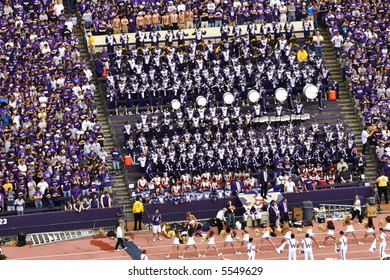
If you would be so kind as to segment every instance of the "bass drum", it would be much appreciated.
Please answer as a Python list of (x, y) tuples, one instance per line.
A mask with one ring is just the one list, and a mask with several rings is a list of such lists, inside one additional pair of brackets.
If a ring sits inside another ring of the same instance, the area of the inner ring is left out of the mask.
[(278, 101), (280, 102), (284, 102), (287, 98), (288, 94), (286, 89), (282, 88), (278, 88), (275, 92), (275, 96)]
[(248, 92), (248, 99), (251, 103), (255, 103), (259, 101), (260, 97), (260, 93), (256, 90), (253, 89)]
[(316, 98), (318, 94), (318, 90), (317, 86), (316, 86), (312, 84), (308, 84), (303, 88), (303, 92), (306, 97), (311, 100)]
[(207, 99), (203, 96), (198, 96), (196, 99), (196, 104), (200, 107), (204, 107), (207, 103)]
[(179, 100), (178, 99), (174, 99), (171, 101), (171, 105), (172, 109), (176, 110), (180, 108), (181, 104)]
[(224, 92), (223, 99), (223, 100), (225, 104), (229, 105), (233, 104), (234, 100), (234, 95), (230, 92), (226, 92), (225, 94)]

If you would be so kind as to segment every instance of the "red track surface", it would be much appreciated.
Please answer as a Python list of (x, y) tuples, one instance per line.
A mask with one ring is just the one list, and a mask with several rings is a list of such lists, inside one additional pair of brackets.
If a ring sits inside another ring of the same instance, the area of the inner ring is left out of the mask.
[[(115, 240), (111, 238), (101, 237), (94, 237), (70, 241), (60, 242), (46, 245), (17, 247), (3, 247), (4, 252), (10, 260), (83, 260), (87, 259), (92, 260), (129, 260), (130, 256), (124, 251), (114, 251)], [(127, 234), (133, 239), (134, 243), (147, 250), (147, 254), (150, 260), (161, 260), (165, 258), (171, 247), (172, 240), (164, 237), (162, 241), (152, 242), (152, 233), (148, 231), (144, 231), (139, 233), (134, 233)], [(356, 241), (350, 234), (348, 237), (348, 244), (347, 259), (354, 260), (379, 260), (379, 252), (371, 253), (368, 250), (373, 240), (372, 236), (368, 237), (363, 245), (358, 245)], [(185, 260), (217, 260), (221, 259), (238, 260), (246, 260), (247, 256), (245, 252), (245, 247), (241, 248), (242, 255), (236, 255), (231, 247), (226, 247), (222, 258), (217, 256), (215, 250), (209, 250), (207, 258), (198, 258), (195, 249), (189, 248), (186, 253)], [(260, 248), (260, 252), (256, 254), (256, 259), (277, 260), (287, 260), (287, 249), (281, 254), (276, 253), (268, 242), (264, 242)], [(314, 256), (316, 260), (323, 260), (327, 258), (339, 258), (339, 254), (334, 252), (333, 240), (329, 239), (326, 247), (321, 249), (314, 247)], [(363, 226), (355, 223), (356, 234), (361, 242), (366, 231)], [(326, 233), (316, 230), (318, 224), (314, 222), (315, 234), (315, 238), (322, 244)], [(207, 245), (201, 242), (200, 236), (195, 238), (201, 254), (203, 254)], [(336, 230), (335, 231), (337, 237), (340, 230), (346, 230), (342, 226), (340, 221), (335, 221)], [(216, 241), (218, 249), (222, 248), (224, 238), (217, 236)], [(377, 230), (378, 228), (378, 221), (388, 215), (382, 214), (373, 220)], [(277, 235), (279, 236), (272, 239), (276, 246), (280, 245), (282, 234)], [(252, 227), (251, 231), (254, 242), (257, 246), (260, 240), (260, 236), (254, 236)], [(303, 233), (298, 234), (295, 230), (297, 240), (300, 241), (305, 237)], [(171, 253), (171, 260), (177, 260), (177, 255), (176, 250)], [(303, 261), (303, 255), (298, 254), (297, 258)], [(235, 241), (234, 245), (239, 249), (239, 243)], [(236, 232), (240, 237), (242, 231)], [(184, 245), (180, 248), (183, 253)], [(387, 234), (389, 240), (390, 242), (390, 234)]]

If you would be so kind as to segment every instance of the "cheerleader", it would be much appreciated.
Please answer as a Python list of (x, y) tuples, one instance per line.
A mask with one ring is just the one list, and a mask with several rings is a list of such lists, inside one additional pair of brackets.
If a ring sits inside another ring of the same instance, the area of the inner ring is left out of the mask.
[(250, 235), (249, 237), (250, 230), (247, 226), (246, 228), (245, 226), (244, 231), (242, 234), (243, 237), (240, 243), (241, 243), (240, 248), (240, 252), (243, 246), (248, 244), (249, 243)]
[(311, 221), (308, 221), (308, 222), (305, 229), (306, 229), (306, 233), (309, 234), (309, 238), (310, 238), (316, 243), (319, 248), (323, 248), (325, 246), (321, 246), (315, 238), (314, 239), (315, 233), (313, 231), (313, 225)]
[(183, 242), (179, 231), (177, 230), (175, 230), (175, 235), (170, 251), (166, 257), (166, 258), (170, 258), (170, 256), (173, 250), (176, 248), (178, 255), (179, 260), (181, 258), (182, 258), (180, 254), (180, 248), (179, 248), (181, 243)]
[(190, 227), (188, 231), (188, 240), (184, 249), (184, 251), (181, 257), (178, 258), (184, 259), (185, 254), (188, 248), (192, 247), (196, 249), (198, 256), (198, 257), (202, 257), (202, 256), (199, 251), (199, 250), (196, 245), (196, 243), (194, 239), (194, 235), (195, 231), (194, 228)]
[(366, 239), (369, 235), (373, 235), (375, 240), (376, 238), (375, 227), (373, 223), (372, 217), (369, 217), (367, 223), (364, 223), (364, 228), (366, 228), (366, 231), (363, 238), (363, 241), (367, 240)]
[(325, 236), (322, 247), (325, 247), (325, 244), (329, 238), (332, 238), (336, 243), (335, 232), (334, 234), (335, 229), (335, 225), (334, 225), (333, 221), (328, 221), (327, 224), (326, 228), (327, 230), (326, 236)]
[(291, 238), (292, 230), (288, 223), (289, 222), (285, 222), (282, 227), (282, 229), (281, 233), (284, 235), (282, 239), (279, 247), (277, 251), (278, 253), (282, 253), (284, 249), (284, 248), (287, 243)]
[(235, 254), (239, 254), (240, 252), (237, 251), (233, 243), (233, 237), (234, 239), (236, 234), (234, 230), (233, 232), (230, 227), (227, 227), (226, 230), (226, 238), (225, 238), (223, 247), (220, 253), (219, 252), (219, 256), (222, 256), (225, 248), (229, 243), (231, 247), (232, 247), (235, 253)]
[(352, 235), (358, 243), (359, 245), (363, 245), (363, 243), (359, 241), (355, 234), (355, 230), (353, 225), (354, 223), (351, 219), (350, 215), (349, 217), (348, 215), (343, 223), (343, 226), (347, 226), (347, 228), (345, 232), (345, 236), (348, 236), (349, 234), (353, 234)]
[(277, 250), (277, 249), (275, 245), (271, 239), (271, 237), (270, 233), (272, 232), (272, 228), (269, 225), (269, 223), (266, 223), (263, 232), (263, 236), (262, 234), (261, 240), (257, 248), (258, 251), (260, 247), (264, 241), (268, 241), (274, 248), (276, 252)]
[(207, 234), (206, 240), (208, 240), (207, 246), (205, 251), (202, 257), (205, 258), (209, 249), (213, 248), (216, 252), (219, 257), (220, 255), (220, 254), (216, 246), (215, 242), (215, 238), (214, 236), (215, 234), (213, 230), (211, 230), (208, 235)]

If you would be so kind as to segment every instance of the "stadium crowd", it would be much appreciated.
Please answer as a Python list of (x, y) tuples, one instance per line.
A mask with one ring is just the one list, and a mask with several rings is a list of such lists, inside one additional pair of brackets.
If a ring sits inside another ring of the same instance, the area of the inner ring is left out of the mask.
[(389, 3), (381, 2), (357, 2), (347, 3), (343, 9), (339, 8), (328, 11), (325, 17), (325, 21), (328, 29), (333, 38), (336, 54), (339, 58), (344, 74), (344, 80), (351, 84), (351, 90), (357, 101), (359, 101), (366, 133), (365, 137), (368, 137), (368, 145), (375, 145), (377, 158), (388, 176), (390, 175), (389, 152), (389, 125), (388, 121), (389, 111), (389, 104), (388, 97), (390, 93), (389, 74), (389, 34), (390, 30), (389, 23)]
[(78, 40), (74, 32), (77, 20), (64, 14), (64, 6), (60, 0), (52, 1), (0, 1), (0, 57), (1, 61), (0, 88), (0, 201), (4, 201), (0, 210), (15, 211), (15, 206), (19, 207), (17, 213), (22, 214), (27, 206), (61, 208), (64, 201), (69, 201), (73, 204), (83, 203), (94, 196), (99, 197), (104, 188), (111, 192), (112, 176), (107, 167), (108, 152), (104, 152), (104, 136), (101, 125), (97, 119), (97, 112), (94, 100), (95, 87), (90, 82), (92, 74), (87, 62), (82, 60), (77, 46)]
[[(301, 94), (305, 85), (314, 83), (318, 89), (318, 109), (323, 111), (325, 94), (330, 89), (338, 91), (338, 83), (333, 80), (321, 54), (323, 39), (319, 32), (313, 33), (311, 23), (306, 20), (302, 21), (305, 42), (297, 44), (290, 28), (292, 17), (273, 19), (273, 31), (262, 24), (259, 30), (255, 29), (257, 19), (233, 22), (222, 20), (220, 26), (221, 40), (218, 45), (203, 40), (206, 31), (199, 28), (195, 30), (196, 39), (186, 45), (184, 26), (170, 26), (166, 38), (166, 45), (162, 50), (158, 45), (158, 31), (141, 27), (136, 29), (136, 47), (130, 49), (124, 33), (120, 37), (120, 46), (111, 33), (106, 36), (107, 49), (103, 49), (97, 62), (97, 73), (103, 73), (103, 67), (107, 67), (107, 100), (112, 113), (119, 107), (126, 107), (126, 112), (135, 106), (148, 110), (142, 111), (136, 124), (127, 123), (124, 128), (127, 153), (136, 158), (140, 165), (140, 171), (147, 177), (141, 180), (152, 184), (156, 190), (160, 186), (154, 182), (158, 176), (165, 174), (169, 177), (174, 177), (173, 186), (178, 180), (183, 197), (184, 191), (196, 193), (207, 189), (211, 191), (222, 188), (213, 176), (230, 177), (233, 181), (241, 170), (247, 170), (249, 176), (257, 176), (263, 168), (269, 169), (274, 189), (284, 191), (284, 186), (290, 176), (300, 188), (290, 190), (297, 191), (315, 189), (316, 185), (352, 181), (352, 172), (363, 176), (366, 162), (363, 154), (357, 154), (354, 135), (340, 122), (332, 126), (326, 124), (321, 128), (316, 121), (308, 128), (302, 124), (299, 129), (283, 126), (262, 130), (258, 119), (266, 114), (280, 116), (288, 112), (303, 114), (303, 106)], [(249, 109), (241, 104), (246, 104), (251, 88), (260, 93), (260, 99)], [(276, 98), (274, 103), (271, 97), (280, 86), (286, 88), (288, 93), (286, 100), (281, 102)], [(160, 112), (159, 105), (169, 105), (176, 98), (180, 103), (180, 108), (172, 110), (166, 108)], [(247, 177), (241, 177), (242, 190), (261, 186), (256, 178), (250, 186), (244, 182)], [(224, 95), (227, 91), (234, 94), (234, 105), (225, 104)], [(320, 12), (313, 25), (325, 24), (325, 12)], [(152, 47), (148, 48), (144, 42), (149, 31)], [(187, 186), (181, 178), (185, 172), (191, 179)], [(206, 97), (206, 105), (199, 105), (198, 97)], [(345, 161), (345, 168), (335, 168), (334, 164)], [(247, 24), (246, 34), (237, 24)], [(233, 31), (233, 39), (227, 38), (231, 27)], [(202, 178), (198, 183), (193, 183), (192, 178)], [(273, 46), (270, 35), (278, 42)], [(148, 187), (146, 182), (139, 192)], [(158, 109), (152, 114), (149, 109)], [(201, 187), (203, 177), (206, 184)]]

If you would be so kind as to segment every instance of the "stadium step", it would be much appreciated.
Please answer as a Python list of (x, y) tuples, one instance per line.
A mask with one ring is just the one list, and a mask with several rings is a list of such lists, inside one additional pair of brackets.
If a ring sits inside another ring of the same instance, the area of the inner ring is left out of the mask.
[(32, 246), (36, 246), (41, 245), (57, 242), (78, 239), (92, 236), (96, 234), (96, 230), (76, 230), (76, 231), (54, 232), (38, 233), (28, 234), (26, 237), (26, 242), (32, 244)]
[[(350, 91), (349, 85), (343, 82), (341, 68), (338, 60), (334, 54), (331, 41), (331, 37), (326, 29), (322, 29), (321, 33), (324, 38), (324, 45), (323, 50), (324, 58), (330, 70), (333, 79), (335, 79), (339, 84), (339, 94), (340, 100), (339, 104), (341, 108), (341, 113), (344, 117), (344, 121), (353, 132), (355, 134), (358, 151), (362, 149), (361, 139), (362, 123), (360, 108), (356, 102)], [(377, 165), (373, 155), (373, 151), (369, 149), (369, 153), (366, 153), (367, 167), (365, 173), (365, 180), (369, 182), (372, 186), (375, 182), (377, 171)]]
[[(104, 147), (108, 154), (110, 153), (114, 146), (118, 146), (117, 140), (112, 133), (113, 131), (111, 123), (108, 117), (105, 101), (98, 83), (97, 77), (95, 76), (90, 80), (95, 85), (96, 91), (94, 97), (98, 114), (97, 120), (102, 124), (102, 128), (104, 135)], [(128, 186), (127, 177), (125, 177), (123, 171), (121, 171), (119, 176), (113, 175), (113, 190), (116, 194), (115, 199), (118, 206), (121, 206), (127, 220), (130, 216), (131, 209), (128, 205), (130, 200), (130, 194), (128, 190)], [(94, 73), (94, 65), (91, 61), (91, 59), (86, 42), (84, 33), (80, 26), (77, 26), (76, 30), (76, 34), (80, 42), (78, 46), (80, 50), (80, 54), (83, 60), (90, 62), (91, 69)], [(112, 161), (108, 160), (109, 166), (111, 169), (111, 162)]]

